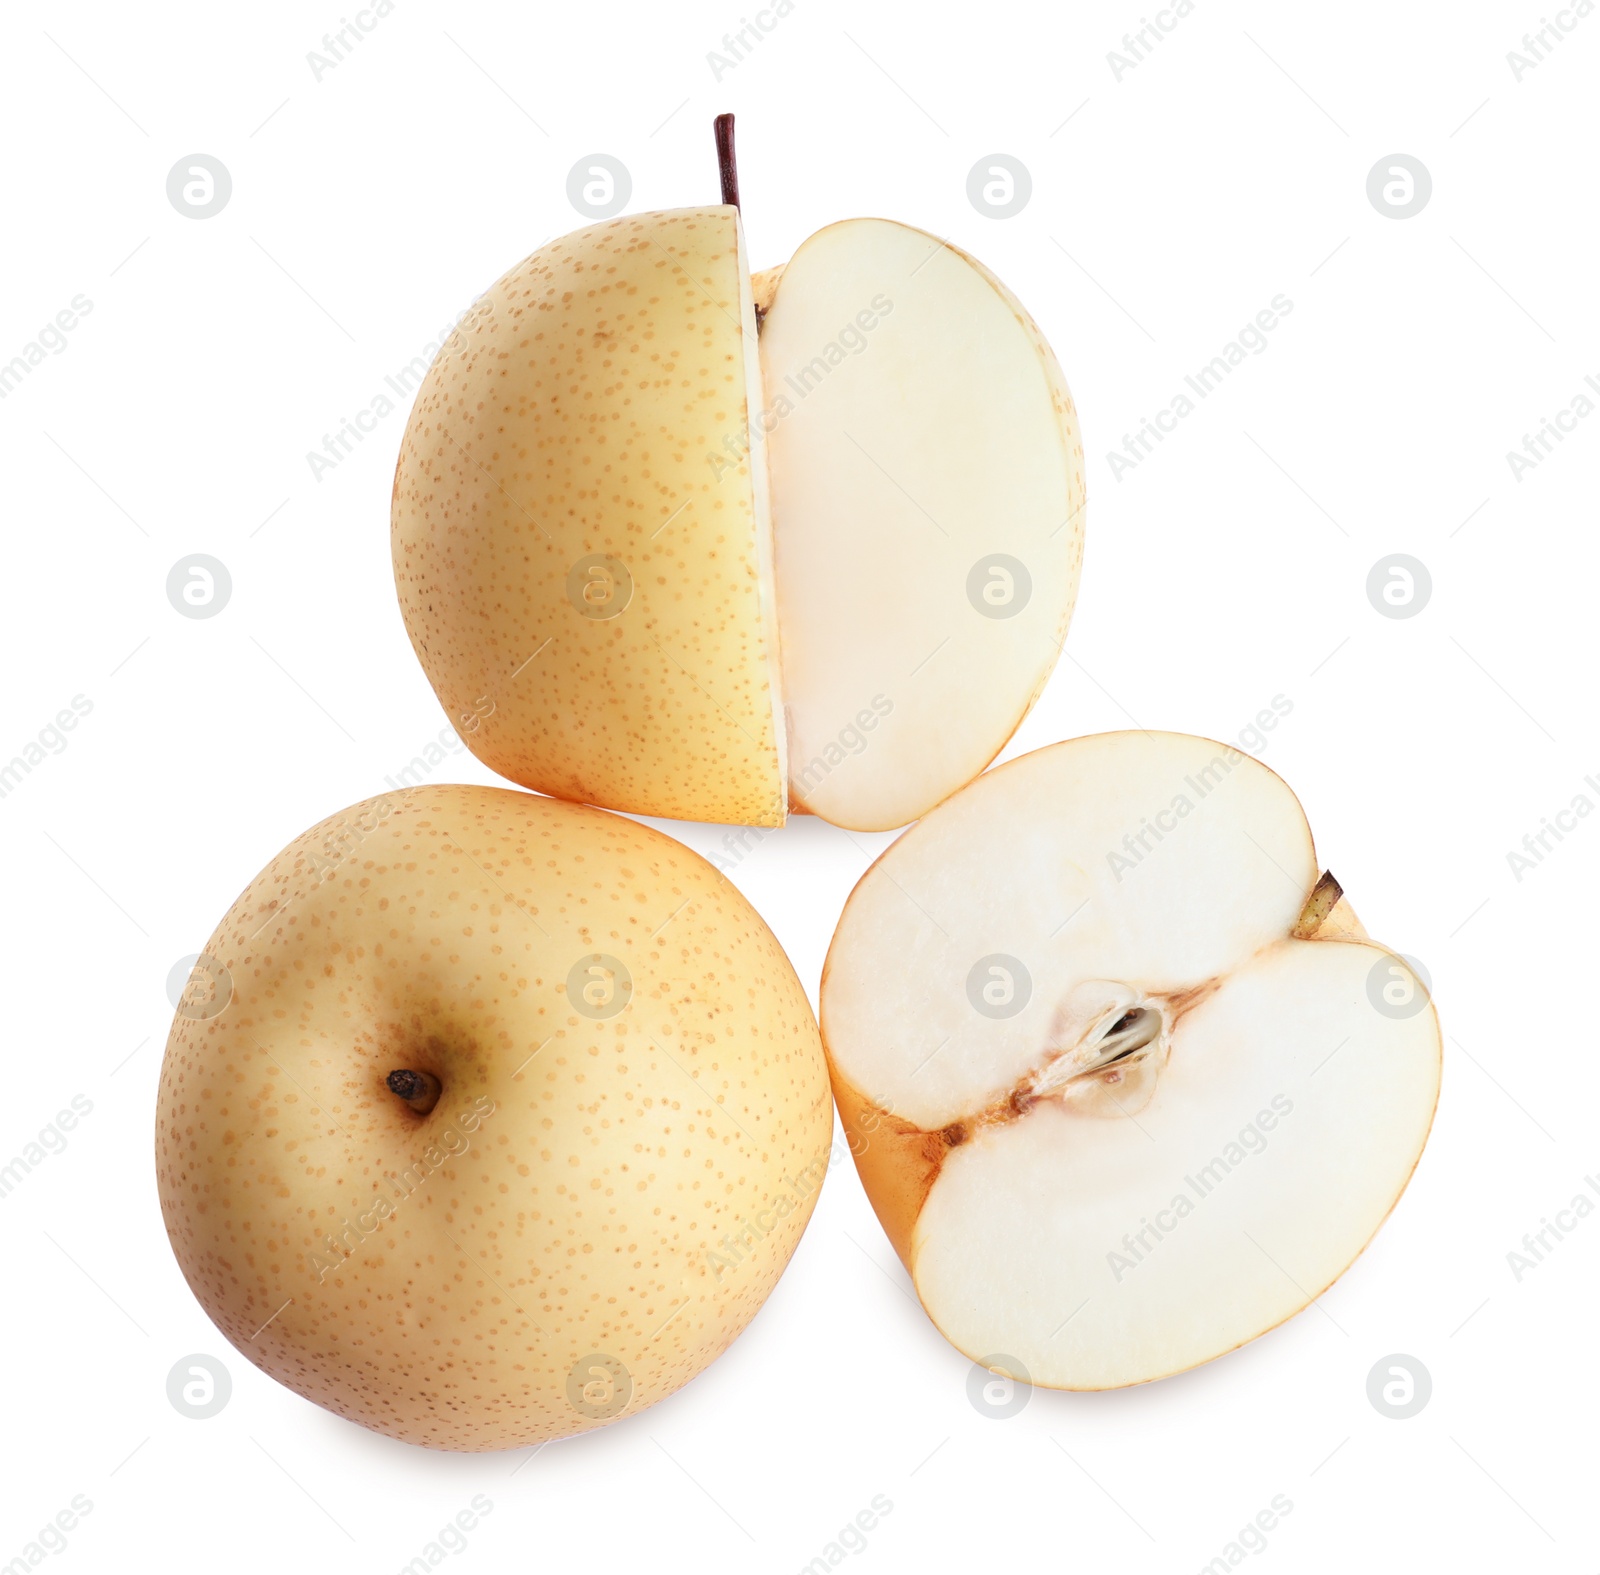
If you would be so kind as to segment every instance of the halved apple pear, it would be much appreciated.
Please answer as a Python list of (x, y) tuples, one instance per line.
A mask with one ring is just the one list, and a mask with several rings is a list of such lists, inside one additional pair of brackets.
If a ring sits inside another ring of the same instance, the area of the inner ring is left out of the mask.
[(854, 829), (901, 826), (968, 781), (998, 753), (1044, 686), (1067, 628), (1082, 559), (1083, 459), (1074, 408), (1055, 358), (1023, 308), (984, 267), (935, 236), (881, 219), (843, 221), (810, 238), (786, 267), (752, 278), (733, 181), (722, 204), (607, 220), (544, 246), (491, 286), (425, 376), (403, 438), (394, 487), (391, 542), (400, 605), (412, 644), (436, 693), (474, 755), (503, 776), (544, 793), (636, 813), (771, 826), (804, 809)]
[(1229, 746), (1178, 734), (1123, 732), (1077, 739), (1034, 752), (981, 776), (900, 837), (860, 881), (845, 908), (824, 967), (820, 1015), (836, 1096), (865, 1189), (934, 1324), (976, 1362), (1003, 1354), (1017, 1376), (1051, 1388), (1104, 1389), (1160, 1378), (1216, 1358), (1278, 1325), (1317, 1298), (1364, 1249), (1407, 1185), (1430, 1129), (1440, 1081), (1440, 1029), (1426, 989), (1403, 957), (1368, 940), (1331, 875), (1320, 875), (1310, 832), (1297, 798), (1274, 772)]

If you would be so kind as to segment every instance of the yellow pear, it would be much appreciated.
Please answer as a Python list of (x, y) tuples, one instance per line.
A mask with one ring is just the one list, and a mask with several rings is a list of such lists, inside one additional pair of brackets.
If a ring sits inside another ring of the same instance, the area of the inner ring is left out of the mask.
[(983, 265), (931, 234), (880, 218), (843, 221), (813, 235), (784, 267), (752, 277), (731, 165), (730, 127), (721, 204), (610, 219), (543, 246), (493, 285), (440, 352), (417, 395), (399, 453), (392, 508), (392, 555), (403, 619), (426, 675), (470, 750), (500, 775), (545, 793), (636, 813), (771, 826), (802, 810), (859, 830), (902, 826), (964, 784), (996, 757), (1045, 684), (1068, 628), (1082, 555), (1083, 457), (1074, 406), (1054, 355), (1023, 307)]
[(208, 942), (174, 1020), (159, 1087), (156, 1152), (161, 1206), (174, 1252), (192, 1290), (226, 1337), (264, 1372), (340, 1415), (403, 1440), (455, 1451), (511, 1448), (594, 1428), (668, 1396), (726, 1349), (762, 1304), (793, 1253), (829, 1164), (833, 1117), (820, 1041), (806, 997), (774, 935), (725, 878), (671, 838), (619, 816), (509, 790), (431, 785), (364, 802), (314, 827), (284, 849), (241, 895)]

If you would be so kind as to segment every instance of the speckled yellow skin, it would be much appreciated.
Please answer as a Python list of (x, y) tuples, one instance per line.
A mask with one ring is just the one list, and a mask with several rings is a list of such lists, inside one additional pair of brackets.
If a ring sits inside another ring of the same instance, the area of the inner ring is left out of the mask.
[[(764, 475), (752, 475), (747, 389), (752, 369), (759, 403), (753, 305), (736, 209), (720, 206), (616, 218), (549, 243), (496, 282), (440, 353), (421, 388), (401, 446), (392, 505), (392, 556), (404, 623), (429, 680), (470, 750), (501, 776), (559, 797), (661, 816), (758, 825), (782, 824), (786, 802), (775, 627)], [(594, 554), (620, 560), (632, 578), (632, 600), (613, 618), (585, 617), (568, 591), (574, 565)]]
[[(604, 1425), (568, 1400), (573, 1365), (596, 1354), (619, 1361), (632, 1379), (625, 1417), (677, 1390), (726, 1348), (760, 1307), (792, 1255), (828, 1166), (833, 1117), (819, 1035), (804, 992), (773, 935), (731, 884), (697, 855), (649, 828), (604, 812), (494, 788), (428, 785), (357, 805), (291, 842), (236, 901), (206, 947), (232, 978), (220, 1013), (175, 1017), (160, 1081), (155, 1148), (160, 1199), (171, 1243), (189, 1286), (230, 1342), (274, 1378), (341, 1415), (400, 1439), (447, 1450), (490, 1450), (526, 1445)], [(593, 952), (620, 959), (632, 978), (631, 998), (609, 1019), (581, 1015), (568, 992), (569, 969)], [(435, 1109), (418, 1117), (384, 1083), (398, 1067), (434, 1073), (443, 1087)]]

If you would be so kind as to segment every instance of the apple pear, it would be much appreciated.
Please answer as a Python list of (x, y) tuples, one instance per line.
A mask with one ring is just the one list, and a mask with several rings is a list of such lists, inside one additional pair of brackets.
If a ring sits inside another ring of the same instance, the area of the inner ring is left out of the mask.
[(806, 996), (774, 936), (729, 882), (700, 857), (655, 830), (601, 811), (498, 788), (425, 785), (362, 803), (297, 837), (248, 886), (210, 938), (174, 1020), (161, 1075), (155, 1140), (159, 1197), (171, 1244), (189, 1286), (223, 1334), (258, 1367), (304, 1396), (368, 1428), (433, 1448), (476, 1451), (519, 1447), (597, 1427), (667, 1397), (724, 1351), (762, 1305), (794, 1251), (830, 1162), (832, 1111), (820, 1041)]
[(495, 282), (442, 349), (420, 387), (401, 445), (393, 492), (391, 549), (403, 621), (427, 678), (470, 750), (499, 775), (547, 794), (634, 813), (767, 826), (804, 811), (856, 830), (904, 825), (979, 773), (999, 753), (1045, 684), (1067, 631), (1082, 555), (1083, 453), (1074, 406), (1055, 356), (1019, 301), (978, 261), (929, 233), (883, 219), (843, 220), (813, 235), (783, 267), (752, 276), (732, 166), (731, 125), (722, 125), (723, 203), (610, 219), (546, 244)]
[(1393, 1208), (1419, 1160), (1436, 1107), (1442, 1055), (1438, 1021), (1426, 987), (1405, 958), (1368, 940), (1334, 878), (1320, 872), (1305, 814), (1285, 782), (1254, 758), (1228, 746), (1172, 733), (1122, 732), (1070, 740), (1009, 761), (955, 794), (889, 847), (851, 894), (828, 953), (821, 990), (821, 1024), (837, 1101), (865, 1189), (932, 1322), (971, 1359), (1038, 1386), (1103, 1390), (1173, 1374), (1229, 1352), (1301, 1311), (1351, 1265)]

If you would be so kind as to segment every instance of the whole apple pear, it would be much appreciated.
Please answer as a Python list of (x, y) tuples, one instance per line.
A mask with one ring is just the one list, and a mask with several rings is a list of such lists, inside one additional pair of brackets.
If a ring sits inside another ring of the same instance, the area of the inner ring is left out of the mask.
[(425, 785), (361, 803), (296, 838), (247, 888), (209, 939), (174, 1020), (159, 1087), (156, 1150), (160, 1202), (173, 1249), (192, 1291), (228, 1339), (264, 1372), (341, 1416), (408, 1442), (457, 1451), (513, 1448), (587, 1430), (660, 1401), (705, 1368), (753, 1318), (794, 1252), (829, 1164), (833, 1120), (825, 1064), (811, 1007), (777, 940), (733, 886), (704, 859), (660, 833), (619, 816), (506, 789)]

